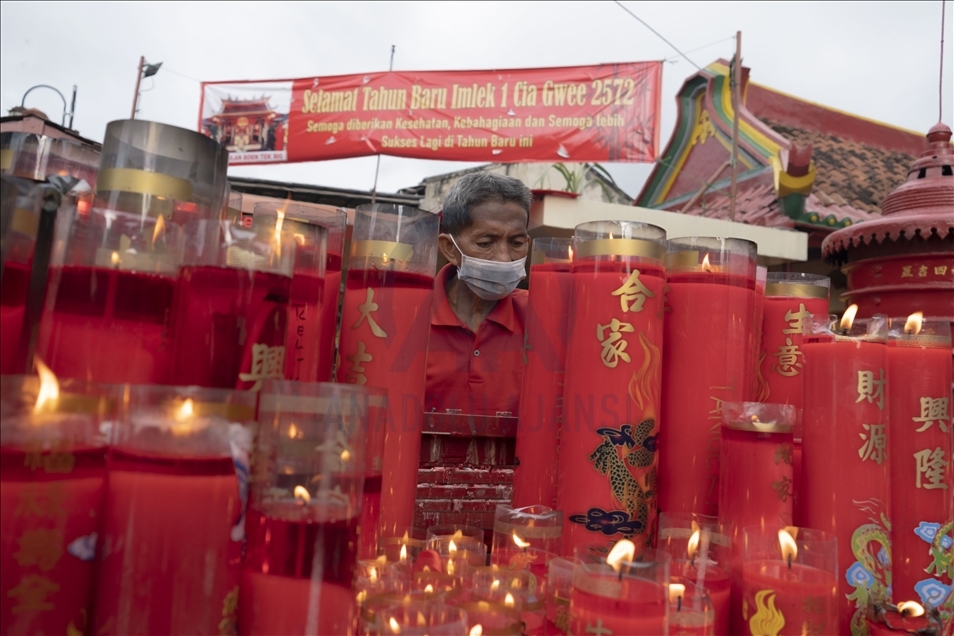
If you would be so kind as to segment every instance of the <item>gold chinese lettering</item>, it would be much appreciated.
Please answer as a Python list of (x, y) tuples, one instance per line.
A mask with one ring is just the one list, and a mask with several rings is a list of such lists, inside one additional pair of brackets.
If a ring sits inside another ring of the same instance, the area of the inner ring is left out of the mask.
[(933, 398), (925, 396), (920, 398), (920, 417), (911, 418), (915, 422), (922, 423), (922, 426), (915, 431), (918, 432), (923, 432), (932, 426), (936, 421), (942, 432), (948, 432), (948, 427), (946, 423), (950, 421), (948, 410), (949, 398), (945, 397), (941, 398)]
[(793, 377), (798, 375), (803, 365), (799, 360), (803, 353), (796, 344), (793, 344), (791, 338), (786, 338), (785, 345), (780, 345), (777, 351), (771, 355), (778, 358), (778, 362), (775, 368), (776, 372), (786, 377)]
[(886, 443), (885, 426), (882, 424), (863, 424), (862, 426), (868, 433), (859, 433), (859, 435), (864, 442), (863, 446), (859, 449), (858, 454), (862, 461), (870, 460), (875, 461), (878, 465), (882, 464), (886, 456)]
[(271, 378), (282, 378), (284, 373), (284, 367), (285, 347), (257, 343), (252, 345), (252, 358), (250, 372), (239, 374), (239, 379), (245, 382), (253, 381), (256, 383), (248, 390), (257, 392), (261, 387), (263, 380)]
[(908, 265), (902, 267), (902, 272), (901, 276), (902, 278), (909, 277), (913, 277), (912, 268), (912, 266)]
[(788, 465), (792, 465), (793, 459), (793, 448), (791, 444), (778, 444), (776, 447), (774, 461), (776, 465), (783, 463)]
[(928, 269), (926, 265), (920, 265), (918, 271), (918, 277), (926, 277), (928, 273)]
[(387, 334), (376, 322), (371, 314), (377, 311), (380, 306), (374, 300), (374, 290), (368, 287), (366, 301), (357, 307), (360, 313), (359, 317), (352, 327), (352, 329), (356, 329), (366, 320), (367, 320), (373, 335), (379, 338), (386, 338)]
[(946, 275), (946, 274), (948, 267), (944, 265), (940, 266), (935, 266), (934, 269), (934, 274), (937, 276), (942, 276)]
[(933, 450), (926, 449), (913, 454), (916, 461), (916, 487), (927, 489), (947, 489), (948, 485), (944, 481), (944, 474), (947, 463), (945, 459), (945, 453), (939, 446)]
[[(635, 328), (629, 323), (625, 323), (613, 318), (608, 325), (597, 325), (597, 338), (602, 345), (601, 358), (605, 366), (615, 369), (620, 359), (628, 363), (632, 358), (625, 351), (628, 344), (623, 338), (621, 332), (633, 333)], [(605, 334), (608, 329), (610, 334)]]
[(800, 302), (798, 311), (794, 312), (792, 310), (786, 311), (785, 320), (789, 325), (789, 328), (781, 330), (783, 334), (801, 334), (803, 331), (803, 325), (805, 320), (810, 318), (811, 314), (806, 308), (804, 304)]
[(884, 406), (885, 394), (884, 390), (886, 382), (883, 369), (879, 369), (879, 376), (877, 380), (873, 371), (865, 371), (859, 370), (857, 380), (857, 390), (858, 396), (856, 403), (866, 399), (868, 403), (876, 403), (879, 409), (883, 410)]
[(25, 484), (21, 491), (17, 506), (14, 512), (14, 517), (34, 517), (42, 519), (55, 519), (66, 515), (63, 505), (65, 498), (65, 491), (62, 483), (54, 482), (45, 487), (38, 484)]
[(651, 298), (656, 295), (644, 285), (639, 279), (640, 270), (634, 270), (629, 276), (622, 286), (612, 292), (612, 296), (619, 296), (621, 308), (624, 313), (631, 312), (641, 312), (647, 298)]
[(63, 555), (63, 534), (55, 529), (41, 528), (25, 530), (23, 534), (18, 541), (19, 549), (13, 556), (21, 567), (36, 565), (43, 571), (50, 571)]
[(60, 589), (59, 585), (37, 574), (32, 574), (23, 578), (17, 585), (7, 592), (8, 596), (16, 599), (16, 603), (12, 610), (13, 615), (27, 612), (48, 611), (54, 609), (54, 604), (48, 597)]
[(70, 473), (75, 465), (75, 457), (70, 450), (70, 443), (62, 442), (53, 446), (48, 452), (38, 447), (32, 448), (26, 454), (24, 461), (24, 466), (31, 470), (43, 469), (45, 473)]
[(351, 383), (358, 385), (364, 385), (368, 382), (364, 373), (366, 370), (363, 363), (373, 361), (373, 356), (366, 352), (366, 346), (363, 341), (359, 341), (357, 347), (356, 353), (346, 357), (353, 364), (348, 369)]
[(772, 489), (775, 491), (778, 498), (783, 503), (794, 496), (792, 488), (793, 484), (793, 480), (787, 476), (783, 476), (777, 481), (772, 483)]

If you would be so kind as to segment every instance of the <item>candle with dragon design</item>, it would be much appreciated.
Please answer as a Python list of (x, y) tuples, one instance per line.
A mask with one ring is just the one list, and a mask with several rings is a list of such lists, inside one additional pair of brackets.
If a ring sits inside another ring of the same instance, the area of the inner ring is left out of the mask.
[(76, 214), (69, 228), (62, 256), (51, 263), (49, 301), (42, 316), (37, 351), (58, 376), (113, 383), (151, 383), (168, 381), (173, 329), (173, 305), (186, 236), (193, 236), (198, 223), (217, 227), (225, 193), (227, 153), (208, 137), (192, 131), (141, 120), (114, 121), (107, 126), (94, 202), (87, 214)]
[(576, 548), (576, 555), (582, 562), (575, 570), (571, 595), (569, 633), (578, 634), (619, 634), (656, 636), (667, 633), (668, 623), (670, 555), (647, 548), (643, 549), (641, 561), (634, 561), (635, 545), (624, 538), (606, 555), (602, 545)]
[(371, 395), (364, 388), (340, 384), (269, 381), (263, 388), (259, 406), (260, 433), (256, 444), (247, 527), (248, 547), (243, 566), (239, 612), (239, 634), (344, 634), (351, 630), (355, 597), (351, 589), (355, 568), (364, 466), (363, 453)]
[(102, 529), (104, 548), (97, 575), (95, 634), (213, 633), (234, 629), (245, 526), (244, 499), (247, 487), (256, 395), (192, 387), (128, 386), (120, 417), (113, 425), (107, 467), (106, 506)]
[(923, 319), (919, 311), (906, 319), (892, 319), (887, 344), (888, 408), (888, 442), (891, 448), (890, 475), (892, 510), (892, 586), (894, 599), (914, 599), (929, 607), (939, 607), (946, 621), (954, 621), (952, 546), (954, 539), (954, 477), (952, 465), (951, 372), (951, 344), (950, 323), (945, 319)]
[(837, 568), (836, 549), (837, 540), (832, 534), (816, 530), (792, 527), (779, 528), (768, 525), (743, 528), (743, 574), (742, 627), (744, 633), (789, 636), (844, 634), (861, 633), (841, 631), (837, 628), (838, 620), (836, 581)]
[(537, 505), (553, 506), (556, 498), (558, 445), (561, 425), (566, 352), (566, 342), (571, 290), (572, 238), (534, 238), (531, 254), (528, 310), (525, 328), (526, 334), (525, 368), (521, 395), (515, 454), (519, 461), (514, 470), (512, 502), (515, 508)]
[(33, 376), (1, 376), (0, 381), (0, 483), (0, 620), (4, 634), (90, 634), (96, 548), (102, 513), (106, 460), (106, 439), (99, 429), (102, 421), (112, 419), (117, 395), (110, 389), (68, 380), (58, 383), (54, 375), (37, 360), (40, 380)]
[(857, 307), (852, 304), (838, 323), (830, 325), (827, 318), (813, 317), (802, 345), (805, 355), (803, 409), (804, 436), (802, 465), (805, 490), (802, 525), (834, 534), (838, 541), (838, 633), (851, 633), (864, 623), (868, 597), (887, 596), (887, 588), (890, 583), (889, 490), (887, 419), (888, 382), (886, 372), (886, 352), (887, 320), (877, 316), (868, 320), (853, 320)]
[(665, 349), (663, 409), (663, 426), (660, 432), (659, 508), (666, 512), (690, 512), (712, 515), (718, 514), (721, 409), (723, 402), (740, 402), (749, 398), (754, 372), (749, 363), (756, 298), (756, 244), (740, 239), (696, 237), (669, 240), (667, 259), (668, 309), (665, 315)]
[(575, 253), (571, 276), (575, 301), (568, 332), (567, 360), (575, 361), (566, 371), (564, 422), (561, 435), (556, 509), (564, 510), (563, 554), (571, 554), (575, 547), (599, 542), (607, 549), (626, 536), (636, 544), (638, 553), (651, 545), (656, 511), (657, 458), (662, 370), (662, 344), (665, 231), (655, 226), (625, 221), (597, 221), (578, 225), (575, 231)]
[(423, 402), (426, 373), (426, 360), (439, 226), (438, 216), (416, 208), (375, 204), (358, 207), (356, 213), (342, 317), (337, 378), (339, 382), (388, 388), (389, 402), (382, 477), (381, 531), (389, 536), (397, 536), (412, 527), (423, 421)]

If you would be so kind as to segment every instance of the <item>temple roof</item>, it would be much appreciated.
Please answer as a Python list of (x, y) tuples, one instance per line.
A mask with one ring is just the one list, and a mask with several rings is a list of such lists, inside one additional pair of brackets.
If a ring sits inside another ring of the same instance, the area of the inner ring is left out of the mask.
[[(924, 136), (800, 99), (748, 81), (748, 69), (743, 69), (743, 106), (740, 110), (740, 164), (736, 220), (771, 227), (799, 227), (832, 230), (879, 216), (883, 198), (906, 179), (909, 165), (925, 146)], [(680, 113), (674, 135), (634, 204), (668, 210), (682, 210), (707, 182), (712, 184), (684, 213), (717, 218), (729, 218), (731, 173), (723, 164), (730, 158), (733, 114), (728, 62), (720, 60), (687, 79), (677, 98)]]
[(262, 114), (274, 112), (272, 108), (269, 106), (267, 98), (259, 99), (250, 99), (244, 100), (227, 98), (222, 100), (222, 106), (219, 115), (243, 114)]

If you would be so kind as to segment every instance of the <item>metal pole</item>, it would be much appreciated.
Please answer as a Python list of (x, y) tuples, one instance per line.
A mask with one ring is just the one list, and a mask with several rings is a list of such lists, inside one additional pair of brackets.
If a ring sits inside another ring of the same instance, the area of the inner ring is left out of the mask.
[(739, 112), (741, 105), (741, 31), (737, 31), (736, 40), (736, 49), (733, 72), (734, 82), (733, 88), (734, 113), (733, 120), (731, 170), (730, 215), (730, 221), (735, 221), (737, 202), (738, 147), (739, 135)]
[[(376, 201), (376, 192), (380, 167), (381, 157), (379, 153), (377, 156), (374, 182), (371, 195), (371, 205), (373, 206)], [(396, 46), (392, 44), (389, 68), (389, 72), (393, 71), (393, 64)]]
[(144, 64), (144, 56), (141, 56), (138, 67), (137, 80), (136, 80), (134, 97), (130, 119), (135, 119), (136, 115), (141, 81)]
[(75, 113), (75, 108), (77, 93), (77, 86), (73, 85), (71, 106), (69, 116), (70, 117), (69, 124), (69, 129), (73, 130), (73, 124)]

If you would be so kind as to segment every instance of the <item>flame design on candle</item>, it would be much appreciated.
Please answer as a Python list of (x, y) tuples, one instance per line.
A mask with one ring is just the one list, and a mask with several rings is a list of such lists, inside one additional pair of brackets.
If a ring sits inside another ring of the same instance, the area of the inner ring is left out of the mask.
[(904, 328), (904, 333), (910, 335), (918, 335), (922, 329), (923, 319), (923, 312), (919, 311), (908, 316)]
[(846, 309), (840, 322), (840, 327), (842, 331), (846, 331), (850, 330), (852, 326), (859, 309), (857, 304), (852, 304)]
[(38, 413), (44, 410), (51, 410), (55, 405), (59, 398), (60, 393), (57, 379), (54, 373), (36, 356), (35, 362), (40, 380), (40, 386), (33, 412)]
[(760, 590), (755, 596), (756, 613), (749, 619), (749, 626), (752, 636), (777, 636), (785, 625), (784, 615), (775, 607), (775, 598), (776, 592), (772, 590)]

